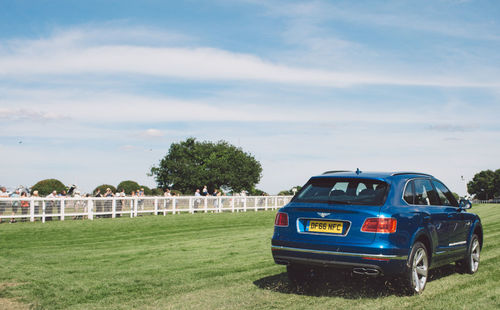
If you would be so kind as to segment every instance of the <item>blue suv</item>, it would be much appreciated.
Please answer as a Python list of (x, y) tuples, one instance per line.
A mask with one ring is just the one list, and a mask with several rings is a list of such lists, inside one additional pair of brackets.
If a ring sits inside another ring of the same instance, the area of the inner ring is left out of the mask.
[(286, 265), (289, 279), (297, 284), (307, 279), (308, 273), (318, 267), (326, 267), (346, 269), (358, 274), (373, 276), (396, 276), (402, 280), (404, 290), (411, 294), (419, 294), (424, 290), (430, 269), (454, 262), (462, 271), (471, 274), (477, 272), (483, 240), (483, 232), (480, 218), (475, 214), (466, 212), (472, 205), (467, 201), (458, 202), (446, 186), (431, 175), (411, 172), (384, 173), (362, 172), (358, 168), (357, 172), (341, 171), (330, 171), (311, 178), (289, 203), (277, 212), (272, 243), (272, 254), (276, 263)]

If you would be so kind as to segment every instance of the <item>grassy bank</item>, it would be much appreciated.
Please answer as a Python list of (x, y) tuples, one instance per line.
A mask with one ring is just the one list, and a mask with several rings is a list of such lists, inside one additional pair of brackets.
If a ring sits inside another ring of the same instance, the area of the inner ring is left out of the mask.
[(455, 273), (452, 266), (435, 271), (422, 296), (403, 297), (381, 280), (341, 278), (331, 282), (326, 282), (309, 291), (297, 291), (288, 284), (284, 267), (274, 264), (269, 250), (275, 211), (237, 213), (151, 216), (130, 219), (101, 219), (93, 221), (73, 221), (42, 223), (0, 224), (0, 299), (11, 302), (15, 300), (42, 309), (155, 309), (159, 308), (204, 309), (272, 309), (279, 308), (302, 309), (306, 308), (415, 309), (463, 309), (478, 308), (489, 309), (500, 308), (500, 205), (480, 205), (471, 210), (481, 215), (485, 232), (485, 240), (479, 272), (473, 276)]

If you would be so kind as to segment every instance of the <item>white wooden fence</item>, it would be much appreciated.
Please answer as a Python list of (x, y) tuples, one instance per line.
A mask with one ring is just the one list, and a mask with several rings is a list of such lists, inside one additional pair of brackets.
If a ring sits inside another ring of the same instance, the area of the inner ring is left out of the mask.
[(83, 198), (69, 198), (65, 197), (49, 198), (32, 197), (28, 198), (0, 198), (0, 219), (7, 222), (11, 219), (34, 222), (38, 220), (42, 222), (53, 220), (78, 219), (91, 219), (105, 217), (114, 218), (123, 216), (136, 217), (144, 214), (163, 215), (180, 213), (211, 212), (240, 212), (264, 210), (275, 210), (284, 206), (291, 200), (292, 196), (174, 196), (170, 197), (119, 197), (99, 198), (95, 197)]

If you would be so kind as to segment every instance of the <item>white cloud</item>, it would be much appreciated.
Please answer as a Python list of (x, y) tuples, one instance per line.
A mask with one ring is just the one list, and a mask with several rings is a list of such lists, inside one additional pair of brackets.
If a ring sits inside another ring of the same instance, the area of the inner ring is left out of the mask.
[(79, 39), (81, 32), (59, 33), (47, 39), (11, 43), (7, 42), (8, 48), (4, 48), (0, 55), (0, 78), (17, 79), (28, 76), (32, 79), (37, 76), (45, 80), (47, 75), (62, 75), (74, 77), (85, 74), (103, 75), (116, 74), (120, 75), (127, 74), (144, 75), (202, 81), (252, 81), (264, 83), (279, 83), (309, 86), (340, 87), (363, 84), (380, 85), (411, 85), (453, 87), (498, 87), (500, 83), (499, 79), (476, 79), (469, 77), (446, 76), (404, 75), (397, 73), (349, 72), (296, 67), (284, 64), (271, 62), (254, 55), (239, 53), (208, 47), (155, 47), (143, 45), (117, 44), (90, 44), (84, 40), (84, 45)]
[(7, 120), (16, 121), (20, 120), (43, 121), (51, 121), (66, 120), (70, 118), (68, 115), (54, 111), (42, 111), (35, 107), (33, 109), (17, 108), (0, 108), (0, 120)]
[(147, 137), (154, 137), (152, 138), (163, 137), (165, 135), (163, 131), (157, 129), (149, 128), (141, 134)]
[[(496, 41), (500, 40), (498, 32), (498, 20), (485, 20), (482, 16), (478, 18), (472, 11), (467, 20), (459, 16), (449, 15), (449, 11), (443, 10), (449, 6), (433, 2), (419, 4), (418, 8), (395, 1), (396, 4), (389, 1), (383, 4), (378, 3), (378, 5), (355, 2), (351, 2), (346, 5), (336, 4), (326, 1), (314, 1), (306, 3), (301, 2), (281, 1), (274, 2), (268, 1), (254, 1), (249, 1), (265, 8), (271, 15), (284, 16), (293, 20), (307, 20), (313, 23), (325, 21), (344, 21), (354, 25), (381, 26), (398, 30), (406, 29), (454, 37), (477, 40)], [(441, 13), (438, 8), (444, 8)]]

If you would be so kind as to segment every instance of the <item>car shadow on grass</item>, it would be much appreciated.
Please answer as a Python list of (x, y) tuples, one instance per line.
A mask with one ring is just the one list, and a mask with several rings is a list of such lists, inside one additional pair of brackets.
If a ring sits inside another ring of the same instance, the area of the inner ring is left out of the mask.
[[(290, 282), (286, 272), (262, 278), (253, 282), (253, 284), (262, 289), (287, 294), (292, 294), (312, 296), (324, 296), (339, 297), (347, 299), (370, 298), (376, 298), (395, 295), (400, 296), (406, 295), (402, 289), (401, 281), (397, 279), (384, 277), (370, 277), (355, 275), (348, 272), (329, 270), (324, 270), (306, 282), (298, 286)], [(434, 281), (457, 272), (454, 265), (450, 265), (430, 271), (428, 282)]]

